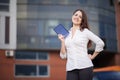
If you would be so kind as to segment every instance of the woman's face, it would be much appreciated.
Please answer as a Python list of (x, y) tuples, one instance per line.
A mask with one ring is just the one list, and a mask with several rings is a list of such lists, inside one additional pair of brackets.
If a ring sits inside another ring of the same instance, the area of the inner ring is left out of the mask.
[(82, 12), (81, 11), (77, 11), (73, 14), (72, 19), (73, 24), (78, 25), (80, 25), (82, 20)]

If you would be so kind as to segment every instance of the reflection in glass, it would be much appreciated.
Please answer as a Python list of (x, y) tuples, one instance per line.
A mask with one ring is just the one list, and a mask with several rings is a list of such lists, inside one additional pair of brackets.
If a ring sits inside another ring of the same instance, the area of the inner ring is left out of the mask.
[(15, 68), (15, 75), (18, 76), (35, 76), (37, 71), (35, 70), (37, 70), (35, 65), (16, 65)]
[(0, 11), (9, 11), (9, 6), (10, 0), (0, 0)]
[(48, 67), (46, 66), (39, 66), (39, 75), (41, 76), (48, 75)]
[(15, 65), (15, 76), (25, 77), (32, 76), (39, 76), (42, 77), (40, 76), (48, 77), (49, 74), (48, 67), (47, 65)]
[(47, 60), (48, 58), (48, 53), (46, 52), (38, 52), (38, 59), (41, 60)]
[[(17, 13), (17, 17), (18, 25), (17, 24), (18, 34), (17, 41), (18, 43), (17, 48), (20, 49), (59, 49), (60, 47), (60, 43), (55, 32), (53, 30), (54, 27), (59, 24), (62, 24), (69, 30), (71, 26), (71, 20), (72, 12), (76, 9), (80, 8), (84, 10), (87, 14), (91, 30), (97, 35), (104, 39), (107, 46), (106, 45), (106, 50), (110, 50), (115, 51), (117, 50), (117, 45), (115, 21), (115, 15), (114, 6), (111, 6), (110, 3), (111, 0), (70, 0), (29, 0), (19, 0), (18, 3)], [(110, 40), (109, 42), (110, 39), (113, 43), (114, 44), (109, 44)], [(110, 46), (112, 46), (115, 48), (110, 49)], [(110, 35), (111, 35), (115, 37), (107, 37)], [(110, 33), (115, 33), (113, 34)], [(104, 6), (105, 5), (107, 6)]]
[(30, 60), (48, 60), (48, 52), (44, 52), (30, 51), (16, 51), (15, 54), (15, 59), (19, 59)]
[(30, 59), (28, 60), (32, 59), (36, 59), (36, 55), (35, 52), (27, 51), (16, 51), (15, 56), (16, 59)]

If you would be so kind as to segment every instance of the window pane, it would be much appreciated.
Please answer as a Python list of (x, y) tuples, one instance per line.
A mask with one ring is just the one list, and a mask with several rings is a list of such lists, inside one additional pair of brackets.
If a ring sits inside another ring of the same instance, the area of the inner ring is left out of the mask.
[(0, 3), (9, 3), (9, 0), (0, 0)]
[(87, 3), (87, 0), (77, 0), (82, 4), (83, 4)]
[(39, 66), (39, 74), (40, 76), (44, 76), (48, 75), (48, 67), (46, 66)]
[(16, 59), (36, 59), (36, 53), (35, 52), (27, 51), (16, 51), (15, 56)]
[(36, 74), (36, 66), (32, 65), (16, 65), (15, 68), (15, 75), (18, 76), (35, 76)]
[(27, 3), (27, 0), (17, 0), (17, 3)]
[(0, 5), (0, 11), (9, 11), (9, 6), (7, 5)]
[(9, 16), (5, 17), (5, 43), (8, 44), (9, 44), (9, 43), (10, 35), (9, 37), (10, 31), (9, 32), (10, 29), (10, 22), (9, 24), (10, 18), (8, 17)]
[(38, 52), (38, 58), (41, 60), (47, 60), (48, 58), (48, 53), (46, 52)]
[[(74, 0), (75, 1), (71, 0), (56, 0), (58, 1), (54, 0), (28, 0), (28, 3), (31, 4), (37, 4), (35, 3), (40, 4), (69, 4), (67, 5), (72, 4), (78, 4), (80, 3), (78, 2), (82, 0)], [(84, 2), (87, 0), (83, 1), (83, 0), (81, 1)]]
[(42, 60), (48, 60), (48, 52), (44, 52), (30, 51), (16, 51), (15, 56), (16, 59), (27, 59), (32, 60), (30, 59), (35, 60), (39, 60), (37, 59)]
[[(106, 20), (107, 22), (107, 19), (104, 19), (106, 18), (108, 17), (103, 17), (105, 18), (103, 19), (104, 22), (101, 21), (100, 22), (99, 31), (100, 29), (100, 37), (104, 39), (105, 45), (105, 50), (109, 51), (113, 51), (113, 52), (117, 51), (117, 46), (116, 33), (116, 29), (115, 24), (104, 23), (106, 22), (104, 20)], [(111, 20), (111, 19), (110, 18), (110, 20)]]
[(9, 0), (0, 0), (0, 11), (9, 11)]

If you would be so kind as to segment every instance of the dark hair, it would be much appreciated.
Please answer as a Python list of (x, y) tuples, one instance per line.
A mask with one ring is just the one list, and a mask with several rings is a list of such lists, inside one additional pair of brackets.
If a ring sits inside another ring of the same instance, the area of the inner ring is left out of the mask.
[[(80, 29), (82, 32), (85, 28), (89, 29), (88, 20), (87, 22), (87, 17), (86, 13), (82, 10), (80, 9), (78, 9), (74, 11), (73, 14), (73, 15), (78, 11), (80, 11), (82, 14), (82, 20), (80, 25)], [(89, 40), (88, 45), (88, 47), (91, 47), (92, 43), (91, 40)]]
[(73, 14), (73, 15), (78, 11), (80, 11), (82, 14), (82, 20), (80, 26), (80, 30), (84, 30), (84, 28), (90, 29), (89, 28), (87, 18), (87, 17), (84, 11), (80, 9), (78, 9), (74, 11)]

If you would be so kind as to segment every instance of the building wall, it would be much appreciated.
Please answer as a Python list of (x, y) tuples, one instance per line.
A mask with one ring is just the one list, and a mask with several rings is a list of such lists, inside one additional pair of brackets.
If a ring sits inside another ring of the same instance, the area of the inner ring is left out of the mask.
[(120, 54), (119, 53), (115, 55), (115, 65), (120, 65)]
[[(59, 56), (59, 52), (57, 51), (50, 51), (49, 54), (49, 60), (45, 61), (39, 60), (40, 61), (36, 60), (38, 61), (25, 60), (27, 61), (23, 60), (17, 60), (13, 57), (7, 57), (5, 56), (5, 52), (4, 50), (0, 50), (0, 73), (1, 77), (0, 75), (0, 80), (64, 80), (66, 79), (66, 75), (65, 66), (66, 60), (62, 60)], [(49, 72), (49, 77), (26, 77), (22, 76), (24, 77), (15, 76), (15, 64), (19, 64), (32, 65), (36, 64), (39, 65), (48, 65), (50, 66), (49, 70), (50, 74)], [(114, 55), (114, 53), (106, 52), (101, 53), (93, 62), (95, 66), (96, 65), (100, 67), (110, 66), (119, 65), (120, 65), (120, 55), (118, 54)]]
[(14, 80), (14, 73), (13, 75), (14, 71), (14, 67), (13, 69), (14, 65), (14, 59), (12, 58), (7, 58), (5, 55), (5, 51), (4, 50), (0, 50), (0, 80)]
[(115, 6), (116, 16), (116, 20), (117, 30), (116, 28), (117, 34), (117, 39), (118, 43), (117, 41), (118, 49), (119, 54), (120, 52), (120, 0), (115, 0)]
[(115, 10), (116, 16), (115, 14), (116, 18), (116, 23), (117, 29), (116, 27), (117, 38), (117, 42), (118, 54), (117, 53), (115, 57), (116, 61), (115, 59), (116, 63), (116, 65), (120, 65), (120, 0), (115, 0)]
[(7, 6), (8, 8), (8, 10), (4, 10), (4, 8), (2, 11), (0, 7), (0, 40), (1, 38), (0, 43), (0, 49), (8, 49), (15, 50), (16, 48), (16, 29), (17, 31), (16, 23), (17, 25), (16, 20), (16, 0), (7, 0), (5, 1), (0, 1), (0, 6), (3, 5), (5, 5), (2, 7), (6, 8), (6, 4), (7, 5), (8, 5), (10, 6)]
[[(59, 56), (59, 52), (57, 51), (50, 51), (49, 56), (49, 60), (45, 61), (33, 61), (29, 60), (31, 61), (27, 60), (29, 61), (19, 60), (15, 60), (15, 58), (13, 57), (7, 57), (5, 56), (5, 52), (4, 50), (0, 50), (0, 73), (1, 77), (0, 75), (0, 80), (65, 80), (66, 76), (65, 65), (66, 60), (61, 60), (61, 58)], [(50, 77), (16, 77), (15, 74), (15, 64), (23, 64), (27, 65), (31, 64), (29, 65), (33, 64), (34, 66), (34, 64), (41, 65), (48, 65), (50, 66), (49, 73), (50, 71), (49, 76)]]
[[(49, 77), (26, 77), (28, 78), (24, 77), (19, 78), (21, 77), (15, 77), (15, 80), (27, 80), (25, 79), (34, 80), (40, 80), (38, 79), (43, 80), (65, 80), (65, 60), (61, 60), (58, 53), (55, 52), (57, 51), (53, 52), (50, 52), (49, 55), (49, 60), (47, 61), (21, 61), (17, 60), (16, 59), (15, 64), (29, 64), (27, 65), (31, 64), (35, 64), (40, 65), (38, 64), (43, 65), (49, 65), (50, 67), (50, 71), (49, 69), (50, 72)], [(62, 73), (62, 77), (60, 76)]]

